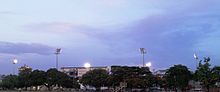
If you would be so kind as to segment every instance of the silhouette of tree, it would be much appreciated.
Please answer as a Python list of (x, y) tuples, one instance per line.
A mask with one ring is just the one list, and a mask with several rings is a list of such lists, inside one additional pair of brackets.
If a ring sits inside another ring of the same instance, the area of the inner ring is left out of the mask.
[(201, 82), (202, 82), (203, 88), (204, 86), (207, 90), (209, 92), (210, 87), (214, 85), (214, 80), (212, 79), (213, 77), (212, 69), (209, 67), (212, 65), (209, 64), (210, 60), (210, 58), (208, 57), (206, 58), (205, 56), (203, 62), (204, 63), (203, 65), (201, 61), (200, 60), (199, 67), (198, 65), (196, 72), (195, 70), (195, 74), (196, 80), (197, 80)]
[(188, 85), (188, 82), (191, 80), (192, 76), (191, 72), (190, 72), (186, 66), (180, 65), (174, 65), (174, 66), (169, 68), (167, 72), (166, 72), (164, 77), (167, 83), (167, 86), (172, 89), (173, 89), (177, 92), (177, 88), (182, 89), (180, 90), (185, 90)]
[(120, 66), (112, 66), (111, 69), (111, 73), (108, 79), (108, 86), (115, 87), (115, 86), (119, 86), (120, 81), (121, 82), (125, 82), (127, 83), (127, 87), (131, 89), (134, 88), (141, 88), (145, 89), (146, 88), (151, 87), (154, 80), (153, 81), (153, 76), (148, 67), (136, 67)]
[(31, 68), (26, 65), (25, 65), (19, 68), (19, 77), (18, 75), (19, 83), (19, 87), (22, 88), (24, 87), (26, 91), (28, 89), (26, 88), (31, 86), (30, 80), (31, 82), (30, 77), (30, 75), (32, 71), (32, 68)]
[(53, 86), (57, 86), (67, 88), (79, 88), (79, 85), (77, 85), (78, 83), (74, 80), (73, 80), (66, 74), (57, 70), (58, 69), (53, 68), (48, 70), (47, 69), (46, 76), (46, 80), (44, 84), (48, 89), (49, 90), (51, 90), (52, 85)]
[(35, 86), (36, 89), (34, 90), (37, 90), (37, 86), (44, 85), (44, 84), (46, 80), (46, 72), (39, 70), (33, 70), (35, 71), (31, 72), (30, 77), (30, 82), (31, 86)]
[(89, 71), (85, 74), (83, 75), (80, 81), (80, 83), (81, 83), (86, 86), (92, 86), (96, 88), (96, 91), (99, 91), (101, 87), (106, 85), (106, 83), (108, 76), (109, 76), (107, 71), (102, 69), (95, 69), (90, 71)]
[(3, 76), (2, 83), (1, 81), (0, 85), (3, 89), (7, 89), (14, 90), (16, 88), (18, 88), (18, 83), (19, 79), (18, 81), (18, 76), (14, 75), (6, 75), (8, 76)]
[(62, 72), (58, 72), (59, 81), (58, 79), (57, 83), (58, 85), (65, 88), (77, 88), (77, 90), (80, 86), (76, 80), (71, 78), (66, 74)]
[(211, 69), (213, 70), (211, 70), (213, 75), (212, 78), (215, 83), (218, 82), (220, 82), (220, 66), (216, 66)]

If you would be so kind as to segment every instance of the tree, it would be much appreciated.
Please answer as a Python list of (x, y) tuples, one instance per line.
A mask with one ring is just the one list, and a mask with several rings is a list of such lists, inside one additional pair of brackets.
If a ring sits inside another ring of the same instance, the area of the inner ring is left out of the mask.
[(165, 78), (163, 78), (158, 74), (154, 75), (153, 74), (152, 85), (156, 87), (161, 87), (162, 88), (166, 86), (163, 84), (165, 84), (164, 81), (165, 83), (164, 79)]
[(196, 80), (197, 80), (201, 82), (202, 82), (203, 88), (204, 86), (207, 90), (209, 92), (210, 87), (214, 85), (214, 82), (212, 78), (213, 78), (213, 75), (210, 67), (211, 65), (209, 63), (210, 59), (211, 58), (207, 57), (208, 58), (204, 57), (204, 62), (203, 60), (204, 64), (203, 65), (201, 61), (200, 60), (199, 67), (198, 65), (196, 72), (195, 70), (195, 74)]
[(51, 87), (57, 84), (58, 79), (59, 81), (58, 74), (58, 70), (54, 68), (47, 70), (46, 75), (46, 80), (44, 85), (49, 89), (47, 90), (51, 90)]
[(125, 78), (124, 80), (125, 76), (129, 75), (126, 73), (129, 73), (125, 71), (125, 69), (120, 66), (111, 66), (111, 71), (110, 76), (109, 76), (107, 81), (107, 85), (110, 86), (114, 87), (119, 85), (121, 83), (119, 82), (124, 82), (125, 80)]
[(111, 73), (109, 78), (108, 79), (108, 86), (112, 86), (113, 87), (118, 86), (120, 82), (125, 82), (127, 83), (127, 87), (132, 89), (133, 88), (142, 88), (144, 89), (153, 85), (151, 85), (153, 81), (153, 76), (148, 67), (136, 67), (120, 66), (112, 66), (111, 69)]
[(127, 87), (132, 89), (133, 88), (142, 88), (144, 90), (147, 88), (154, 86), (152, 85), (154, 81), (154, 80), (153, 76), (148, 67), (140, 67), (142, 68), (138, 67), (129, 67), (127, 73), (128, 71), (128, 75), (125, 76), (127, 77), (124, 77), (126, 84), (127, 82)]
[(220, 82), (220, 66), (216, 66), (214, 67), (213, 67), (211, 71), (212, 71), (212, 76), (213, 74), (212, 78), (215, 83), (218, 82)]
[(47, 90), (51, 90), (51, 87), (54, 86), (62, 87), (67, 88), (79, 88), (79, 86), (76, 80), (71, 79), (68, 75), (62, 72), (61, 72), (54, 68), (47, 70), (46, 75), (45, 83), (43, 84), (49, 89)]
[(25, 65), (20, 68), (19, 69), (19, 77), (18, 75), (19, 83), (19, 87), (21, 88), (25, 87), (25, 91), (26, 90), (28, 89), (26, 88), (31, 86), (30, 81), (30, 75), (32, 71), (32, 68), (31, 68), (26, 65)]
[(76, 80), (71, 78), (66, 74), (62, 72), (58, 72), (59, 81), (58, 79), (57, 83), (58, 85), (65, 88), (77, 88), (77, 90), (80, 86)]
[(1, 87), (4, 89), (11, 89), (12, 90), (18, 87), (18, 76), (14, 75), (6, 75), (8, 76), (4, 76), (1, 83)]
[(41, 85), (45, 85), (44, 84), (46, 80), (46, 72), (39, 70), (33, 70), (35, 71), (31, 72), (30, 77), (30, 82), (31, 86), (35, 86), (36, 89), (34, 90), (37, 90), (37, 86)]
[(106, 85), (106, 83), (108, 76), (109, 76), (107, 71), (103, 69), (96, 69), (89, 71), (85, 74), (84, 74), (80, 80), (81, 83), (86, 86), (89, 85), (87, 86), (92, 86), (96, 88), (96, 91), (99, 91), (101, 87)]
[(189, 80), (193, 77), (192, 76), (191, 73), (186, 66), (180, 65), (174, 65), (174, 66), (169, 68), (167, 72), (166, 72), (164, 77), (165, 77), (167, 84), (169, 88), (175, 89), (176, 92), (177, 92), (177, 88), (182, 89), (180, 90), (185, 90), (188, 85)]
[(148, 74), (142, 77), (142, 79), (144, 82), (144, 86), (143, 87), (144, 89), (149, 88), (155, 86), (154, 84), (156, 84), (156, 80), (157, 81), (153, 74), (151, 73), (152, 74)]

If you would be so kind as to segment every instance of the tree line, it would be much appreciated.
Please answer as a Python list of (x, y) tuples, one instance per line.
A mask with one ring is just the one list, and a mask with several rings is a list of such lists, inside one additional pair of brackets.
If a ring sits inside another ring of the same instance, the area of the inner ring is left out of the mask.
[(106, 70), (98, 69), (97, 69), (90, 71), (83, 75), (81, 79), (80, 78), (80, 83), (81, 83), (86, 86), (91, 86), (96, 88), (96, 90), (100, 90), (101, 89), (99, 88), (104, 86), (110, 88), (115, 88), (120, 85), (120, 82), (124, 82), (127, 83), (127, 88), (128, 90), (132, 90), (132, 88), (138, 88), (143, 90), (144, 91), (153, 87), (157, 87), (162, 88), (166, 90), (172, 90), (177, 92), (178, 90), (185, 91), (192, 89), (192, 85), (189, 85), (189, 81), (192, 81), (199, 82), (202, 87), (208, 92), (211, 87), (218, 87), (215, 84), (220, 82), (220, 66), (216, 66), (212, 67), (211, 66), (209, 62), (211, 58), (207, 57), (209, 58), (204, 58), (204, 60), (200, 60), (197, 68), (194, 72), (190, 71), (188, 67), (180, 64), (179, 65), (175, 65), (166, 70), (165, 74), (162, 76), (158, 74), (154, 74), (150, 71), (148, 67), (138, 67), (118, 66), (112, 66), (111, 68), (110, 75)]
[(24, 68), (22, 71), (21, 69), (18, 75), (11, 75), (3, 76), (2, 82), (0, 83), (0, 87), (4, 90), (9, 90), (22, 89), (27, 90), (28, 87), (34, 87), (36, 91), (37, 89), (38, 91), (38, 86), (42, 86), (42, 85), (48, 88), (48, 90), (52, 90), (52, 87), (56, 87), (54, 86), (65, 88), (74, 88), (78, 89), (79, 87), (79, 85), (76, 80), (73, 79), (68, 76), (68, 75), (53, 68), (46, 71), (38, 70), (34, 70), (33, 72), (31, 68)]
[(80, 87), (79, 84), (86, 86), (94, 87), (98, 91), (103, 87), (114, 88), (118, 87), (122, 82), (127, 84), (127, 90), (131, 90), (134, 88), (142, 89), (144, 91), (153, 87), (157, 87), (162, 88), (166, 90), (173, 90), (177, 92), (178, 90), (187, 91), (193, 87), (189, 84), (189, 81), (201, 82), (200, 83), (208, 92), (210, 88), (218, 86), (215, 83), (220, 83), (220, 66), (211, 67), (210, 62), (210, 57), (203, 59), (205, 60), (200, 60), (197, 69), (194, 71), (190, 71), (188, 67), (180, 64), (179, 65), (175, 65), (166, 70), (165, 74), (161, 76), (160, 74), (156, 74), (152, 73), (148, 67), (143, 67), (115, 66), (111, 66), (111, 72), (103, 69), (95, 69), (89, 71), (81, 77), (76, 79), (70, 77), (66, 74), (55, 69), (50, 69), (46, 71), (38, 70), (25, 69), (20, 71), (18, 75), (10, 75), (4, 76), (0, 84), (1, 88), (6, 89), (16, 89), (21, 88), (26, 89), (29, 87), (35, 87), (37, 91), (37, 86), (42, 85), (46, 86), (50, 91), (55, 86), (65, 88), (73, 88), (77, 89)]

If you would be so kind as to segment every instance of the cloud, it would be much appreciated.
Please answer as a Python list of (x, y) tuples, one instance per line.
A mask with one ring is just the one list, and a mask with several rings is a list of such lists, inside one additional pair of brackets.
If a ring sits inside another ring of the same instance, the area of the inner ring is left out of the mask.
[[(218, 19), (219, 21), (218, 13), (210, 13), (206, 12), (202, 13), (192, 11), (195, 13), (189, 12), (185, 13), (175, 12), (148, 16), (140, 20), (132, 22), (127, 25), (120, 25), (120, 27), (116, 26), (109, 26), (101, 28), (96, 28), (88, 26), (82, 25), (74, 25), (70, 23), (56, 22), (52, 23), (41, 23), (38, 25), (29, 26), (32, 30), (28, 31), (43, 32), (48, 32), (57, 34), (62, 33), (72, 42), (77, 42), (77, 45), (83, 47), (83, 49), (88, 49), (94, 46), (98, 48), (96, 54), (89, 54), (96, 50), (87, 50), (83, 53), (91, 57), (107, 57), (105, 56), (95, 56), (100, 54), (104, 48), (107, 55), (113, 60), (109, 60), (113, 62), (117, 60), (125, 60), (121, 63), (127, 63), (126, 58), (130, 57), (132, 62), (134, 62), (139, 53), (137, 48), (144, 47), (148, 50), (148, 59), (152, 60), (156, 62), (160, 62), (160, 64), (164, 65), (163, 61), (168, 61), (171, 63), (177, 63), (179, 62), (190, 61), (194, 58), (191, 57), (195, 51), (201, 52), (199, 51), (206, 46), (207, 40), (203, 40), (205, 39), (217, 31), (216, 26), (218, 26)], [(74, 36), (75, 38), (79, 34), (87, 35), (86, 36), (79, 39), (73, 40)], [(201, 42), (203, 43), (203, 47), (197, 47)], [(120, 54), (120, 57), (117, 55)], [(186, 62), (184, 63), (190, 63)]]
[(51, 22), (49, 23), (36, 23), (23, 26), (26, 28), (26, 31), (35, 32), (43, 32), (41, 31), (46, 32), (67, 32), (71, 30), (76, 26), (70, 23), (62, 22)]
[(48, 33), (63, 34), (65, 35), (68, 34), (82, 34), (80, 33), (85, 34), (93, 34), (97, 32), (95, 31), (100, 31), (101, 29), (96, 28), (89, 26), (81, 24), (77, 24), (66, 22), (43, 22), (41, 23), (33, 23), (28, 25), (22, 26), (24, 27), (26, 32), (32, 32), (43, 33), (41, 32)]
[[(89, 36), (95, 37), (99, 40), (104, 44), (106, 44), (110, 47), (109, 50), (113, 53), (117, 53), (114, 55), (121, 55), (119, 56), (127, 55), (127, 57), (133, 57), (138, 52), (137, 48), (144, 47), (148, 50), (148, 59), (151, 59), (159, 64), (164, 65), (177, 63), (182, 63), (190, 65), (193, 60), (192, 56), (194, 52), (201, 52), (200, 55), (207, 55), (208, 52), (212, 56), (217, 56), (216, 48), (218, 50), (220, 49), (215, 47), (219, 44), (209, 40), (210, 39), (218, 39), (220, 38), (216, 35), (220, 35), (218, 31), (219, 31), (219, 26), (220, 22), (219, 13), (216, 13), (216, 8), (210, 8), (206, 10), (194, 10), (174, 11), (156, 15), (148, 16), (145, 18), (131, 23), (124, 27), (109, 31), (105, 31), (110, 28), (106, 27), (104, 32), (95, 31), (97, 34), (90, 33)], [(203, 50), (201, 50), (210, 46), (207, 45), (215, 45), (211, 53)], [(126, 60), (121, 62), (127, 62)], [(170, 63), (164, 63), (168, 61)], [(120, 59), (125, 58), (124, 56)], [(200, 44), (200, 46), (197, 45)], [(202, 42), (202, 47), (201, 45)]]
[(9, 11), (0, 11), (0, 15), (13, 15), (17, 14), (17, 13)]
[[(90, 53), (86, 55), (97, 58), (101, 57), (105, 58), (108, 57), (108, 63), (112, 63), (120, 61), (123, 64), (130, 62), (136, 62), (139, 55), (138, 48), (143, 47), (147, 48), (147, 60), (152, 60), (157, 64), (161, 66), (171, 64), (175, 64), (182, 63), (190, 65), (193, 60), (192, 54), (196, 51), (200, 52), (200, 50), (208, 47), (208, 45), (214, 45), (217, 43), (213, 42), (209, 43), (210, 39), (216, 39), (220, 35), (218, 31), (219, 29), (219, 14), (218, 9), (220, 8), (214, 6), (219, 6), (217, 2), (215, 5), (212, 5), (213, 2), (202, 3), (201, 4), (199, 0), (195, 1), (191, 4), (189, 0), (186, 2), (177, 3), (182, 6), (177, 8), (176, 4), (170, 3), (172, 6), (167, 5), (162, 7), (162, 8), (166, 7), (163, 12), (158, 14), (148, 15), (145, 18), (125, 24), (96, 28), (88, 26), (82, 25), (77, 25), (70, 23), (55, 22), (53, 23), (42, 23), (28, 27), (32, 28), (28, 31), (44, 31), (53, 33), (54, 32), (62, 32), (72, 36), (67, 36), (71, 41), (77, 43), (77, 45), (82, 47), (82, 42), (84, 42), (83, 45), (86, 50), (83, 54)], [(84, 34), (86, 37), (76, 41), (72, 39), (76, 33)], [(106, 56), (102, 53), (100, 49), (107, 48), (108, 56)], [(98, 59), (96, 60), (102, 62), (104, 60)], [(97, 49), (93, 50), (95, 46), (99, 48)], [(95, 52), (97, 50), (95, 55), (90, 52)], [(205, 51), (199, 54), (208, 53)], [(105, 45), (107, 47), (101, 47)], [(92, 46), (91, 44), (96, 44)], [(211, 53), (216, 53), (215, 51)], [(158, 4), (159, 9), (161, 9), (159, 6)], [(81, 40), (86, 39), (88, 40)], [(214, 47), (218, 50), (215, 46)]]
[(121, 6), (126, 3), (126, 0), (101, 0), (97, 2), (99, 3), (97, 4), (100, 4), (111, 7), (116, 7)]
[(21, 54), (30, 53), (35, 54), (46, 55), (53, 54), (53, 52), (54, 48), (46, 45), (35, 43), (30, 44), (22, 43), (16, 43), (4, 42), (0, 41), (0, 53), (11, 54)]

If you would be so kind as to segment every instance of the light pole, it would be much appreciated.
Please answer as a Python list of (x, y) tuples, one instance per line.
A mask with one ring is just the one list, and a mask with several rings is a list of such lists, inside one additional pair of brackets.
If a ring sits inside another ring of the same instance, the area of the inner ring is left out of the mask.
[(195, 53), (194, 52), (194, 57), (196, 61), (197, 62), (196, 67), (199, 67), (199, 63), (197, 54)]
[(18, 62), (18, 60), (14, 58), (13, 61), (13, 66), (14, 64), (13, 69), (13, 75), (15, 75), (15, 64), (19, 63)]
[(58, 71), (58, 56), (61, 52), (61, 48), (57, 48), (55, 53), (56, 57), (56, 68)]
[(199, 59), (196, 53), (193, 54), (195, 55), (193, 55), (196, 60), (197, 64), (196, 65), (197, 68), (199, 66), (198, 62), (200, 61), (198, 61)]
[(144, 59), (144, 54), (146, 54), (146, 52), (145, 48), (140, 48), (140, 51), (143, 56), (143, 68), (145, 66)]

